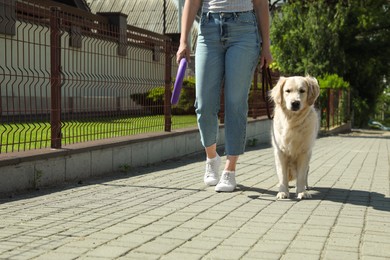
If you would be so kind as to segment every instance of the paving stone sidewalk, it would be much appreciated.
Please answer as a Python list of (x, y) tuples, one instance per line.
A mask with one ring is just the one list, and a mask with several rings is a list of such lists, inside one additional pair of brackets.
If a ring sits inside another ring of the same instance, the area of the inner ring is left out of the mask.
[(0, 259), (306, 259), (390, 259), (390, 187), (389, 170), (390, 136), (375, 132), (355, 132), (351, 134), (318, 138), (314, 151), (309, 176), (312, 199), (300, 201), (293, 199), (275, 201), (277, 179), (274, 167), (272, 147), (258, 147), (247, 152), (241, 157), (237, 173), (238, 189), (232, 193), (215, 193), (213, 187), (206, 187), (202, 181), (204, 168), (203, 155), (197, 155), (144, 168), (131, 169), (127, 174), (120, 173), (115, 178), (94, 180), (71, 186), (37, 191), (0, 200)]

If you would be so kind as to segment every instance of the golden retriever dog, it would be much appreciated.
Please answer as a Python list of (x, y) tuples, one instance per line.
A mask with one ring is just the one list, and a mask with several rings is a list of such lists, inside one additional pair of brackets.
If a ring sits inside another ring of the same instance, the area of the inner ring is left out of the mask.
[(319, 85), (315, 78), (309, 76), (305, 77), (296, 76), (292, 77), (281, 77), (276, 85), (270, 93), (275, 105), (272, 132), (272, 143), (274, 150), (276, 169), (279, 181), (279, 191), (277, 195), (277, 199), (284, 199), (289, 198), (289, 181), (296, 180), (296, 195), (297, 199), (312, 198), (308, 191), (308, 179), (309, 164), (314, 143), (317, 136), (319, 125), (318, 116), (314, 108), (314, 103), (319, 95)]

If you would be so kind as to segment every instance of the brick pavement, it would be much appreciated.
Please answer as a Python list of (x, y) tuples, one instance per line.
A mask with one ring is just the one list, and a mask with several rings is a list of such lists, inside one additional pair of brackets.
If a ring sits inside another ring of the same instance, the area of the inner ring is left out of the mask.
[(108, 179), (91, 180), (78, 185), (36, 191), (0, 200), (0, 259), (213, 259), (390, 259), (390, 196), (389, 163), (390, 137), (371, 132), (319, 138), (315, 144), (308, 184), (312, 186), (312, 199), (300, 201), (294, 199), (275, 201), (277, 179), (274, 168), (272, 148), (268, 147), (254, 148), (241, 157), (237, 175), (238, 189), (232, 193), (215, 193), (212, 187), (206, 187), (202, 181), (204, 165), (203, 156), (197, 155), (148, 167), (132, 169), (127, 173)]

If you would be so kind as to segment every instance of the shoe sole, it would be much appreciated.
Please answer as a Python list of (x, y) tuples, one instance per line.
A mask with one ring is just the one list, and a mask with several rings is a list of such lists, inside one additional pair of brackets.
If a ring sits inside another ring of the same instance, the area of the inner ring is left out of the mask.
[(233, 189), (226, 187), (220, 187), (222, 188), (216, 187), (215, 190), (217, 192), (233, 192), (236, 188), (235, 186)]
[(213, 181), (215, 182), (208, 182), (204, 181), (205, 185), (210, 186), (216, 186), (218, 184), (218, 180)]

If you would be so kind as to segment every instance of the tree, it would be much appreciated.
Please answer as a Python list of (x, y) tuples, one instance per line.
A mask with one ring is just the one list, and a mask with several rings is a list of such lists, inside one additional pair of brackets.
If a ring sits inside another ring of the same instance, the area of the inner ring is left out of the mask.
[(390, 126), (390, 88), (386, 88), (382, 94), (380, 96), (376, 105), (376, 114), (375, 119), (380, 121), (386, 125), (386, 126)]
[(272, 49), (277, 65), (284, 74), (310, 74), (314, 76), (322, 76), (326, 74), (337, 74), (351, 84), (354, 105), (363, 107), (355, 107), (355, 125), (361, 126), (367, 123), (369, 115), (374, 113), (376, 101), (383, 90), (385, 86), (384, 82), (389, 82), (390, 38), (389, 0), (342, 0), (302, 1), (297, 0), (286, 3), (279, 11), (274, 12), (271, 30)]

